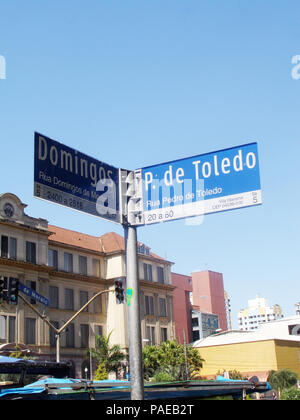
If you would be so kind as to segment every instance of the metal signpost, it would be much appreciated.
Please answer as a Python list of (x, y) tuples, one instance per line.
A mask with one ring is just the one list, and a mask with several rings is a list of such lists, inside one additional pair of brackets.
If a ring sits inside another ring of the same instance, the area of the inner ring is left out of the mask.
[(152, 166), (132, 171), (116, 168), (94, 159), (38, 133), (35, 133), (34, 195), (39, 198), (118, 223), (123, 225), (125, 235), (126, 261), (126, 274), (128, 322), (129, 355), (131, 384), (131, 400), (140, 400), (144, 399), (144, 385), (142, 367), (142, 345), (140, 311), (140, 286), (138, 277), (137, 226), (146, 225), (262, 204), (257, 143), (253, 143)]

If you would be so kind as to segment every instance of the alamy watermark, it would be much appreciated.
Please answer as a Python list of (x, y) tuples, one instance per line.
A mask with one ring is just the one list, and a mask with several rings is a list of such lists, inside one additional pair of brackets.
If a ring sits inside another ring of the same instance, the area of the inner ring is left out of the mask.
[(4, 56), (0, 55), (0, 79), (6, 79), (6, 61)]
[(296, 64), (295, 65), (292, 69), (291, 74), (292, 78), (296, 80), (299, 79), (300, 79), (300, 55), (294, 55), (291, 60), (292, 64)]

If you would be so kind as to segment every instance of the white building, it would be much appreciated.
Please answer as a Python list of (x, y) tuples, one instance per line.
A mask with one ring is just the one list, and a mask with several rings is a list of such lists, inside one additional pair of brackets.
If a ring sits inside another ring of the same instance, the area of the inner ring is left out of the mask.
[(268, 322), (277, 320), (283, 318), (281, 307), (277, 304), (269, 306), (267, 299), (263, 298), (257, 296), (255, 299), (248, 300), (248, 308), (240, 310), (238, 314), (238, 322), (240, 330), (249, 331), (257, 329), (261, 324)]

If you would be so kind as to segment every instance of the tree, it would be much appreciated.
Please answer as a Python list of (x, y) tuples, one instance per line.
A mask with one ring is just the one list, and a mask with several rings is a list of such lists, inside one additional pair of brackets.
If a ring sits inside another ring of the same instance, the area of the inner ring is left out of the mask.
[(194, 371), (198, 371), (202, 366), (203, 360), (197, 350), (189, 346), (186, 347), (186, 353), (184, 345), (180, 344), (176, 340), (163, 342), (160, 346), (146, 346), (143, 350), (144, 376), (146, 380), (151, 377), (160, 378), (167, 378), (175, 380), (185, 380), (190, 378)]
[(159, 350), (158, 346), (153, 345), (153, 346), (148, 345), (143, 348), (142, 353), (143, 363), (144, 373), (144, 377), (147, 381), (148, 380), (155, 375), (155, 373), (159, 368)]
[(300, 390), (299, 390), (295, 388), (290, 388), (288, 389), (283, 389), (281, 399), (284, 400), (299, 400), (300, 402)]
[(104, 380), (108, 379), (108, 375), (104, 366), (104, 363), (99, 363), (96, 371), (95, 374), (94, 380)]
[(96, 335), (96, 347), (90, 350), (92, 357), (96, 358), (100, 364), (102, 364), (106, 372), (108, 373), (113, 371), (117, 373), (118, 370), (121, 366), (121, 362), (125, 359), (126, 355), (122, 350), (120, 345), (116, 344), (111, 346), (110, 347), (109, 342), (112, 332), (110, 332), (106, 338), (102, 335)]
[(279, 371), (273, 371), (275, 370), (270, 371), (268, 380), (272, 388), (278, 391), (279, 397), (280, 398), (281, 398), (281, 394), (284, 389), (286, 389), (290, 388), (295, 385), (296, 385), (297, 381), (297, 374), (288, 369), (283, 369)]

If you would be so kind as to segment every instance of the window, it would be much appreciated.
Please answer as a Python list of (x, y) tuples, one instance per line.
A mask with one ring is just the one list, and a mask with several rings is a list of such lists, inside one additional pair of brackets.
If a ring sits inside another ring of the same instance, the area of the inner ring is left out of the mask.
[(162, 298), (159, 298), (159, 304), (160, 312), (160, 316), (165, 317), (167, 316), (166, 311), (166, 299)]
[(0, 315), (0, 340), (3, 341), (1, 342), (6, 341), (6, 336), (7, 332), (6, 331), (7, 327), (6, 323), (7, 317), (3, 315)]
[(64, 253), (64, 271), (69, 272), (73, 272), (73, 255), (69, 253)]
[(145, 254), (145, 245), (141, 244), (143, 245), (139, 245), (138, 248), (138, 253), (143, 254)]
[(58, 252), (57, 250), (49, 249), (48, 252), (48, 265), (56, 269), (57, 271), (58, 267)]
[(296, 324), (292, 325), (289, 325), (288, 327), (289, 335), (300, 335), (300, 324)]
[(12, 237), (9, 238), (9, 237), (2, 235), (1, 238), (1, 257), (3, 258), (7, 258), (16, 259), (17, 257), (17, 239)]
[[(102, 305), (102, 295), (98, 296), (96, 299), (95, 298), (93, 302), (94, 306), (94, 313), (102, 313), (103, 310)], [(95, 292), (94, 295), (96, 294)]]
[(96, 325), (95, 328), (95, 335), (103, 335), (103, 326), (101, 325)]
[(148, 342), (148, 345), (155, 345), (155, 327), (153, 326), (147, 326), (146, 329), (147, 338)]
[[(85, 305), (88, 301), (88, 292), (86, 291), (80, 291), (80, 308)], [(88, 312), (88, 307), (86, 307), (84, 311)]]
[(54, 308), (58, 309), (59, 307), (59, 291), (58, 287), (54, 286), (50, 286), (49, 288), (49, 292), (50, 308)]
[[(14, 316), (7, 316), (1, 315), (0, 318), (0, 340), (5, 342), (7, 341), (10, 343), (16, 342), (16, 317)], [(8, 330), (8, 335), (7, 333)]]
[(66, 347), (70, 348), (74, 348), (75, 346), (75, 339), (74, 328), (74, 324), (72, 323), (70, 324), (69, 324), (65, 331), (66, 331)]
[(199, 330), (195, 330), (193, 331), (192, 332), (192, 341), (194, 341), (199, 340), (200, 336)]
[(25, 344), (36, 344), (36, 319), (34, 318), (25, 318)]
[(157, 267), (157, 277), (158, 281), (157, 279), (158, 283), (159, 283), (163, 284), (164, 282), (164, 271), (163, 267)]
[(145, 307), (146, 315), (154, 315), (154, 300), (153, 296), (145, 296)]
[(36, 262), (36, 245), (35, 243), (26, 241), (26, 261), (35, 264)]
[(17, 259), (17, 239), (12, 237), (10, 239), (9, 257), (11, 259)]
[(161, 328), (161, 343), (167, 341), (168, 337), (167, 339), (167, 328)]
[(89, 347), (89, 325), (85, 324), (81, 324), (80, 326), (81, 338), (81, 348), (84, 348)]
[(11, 343), (15, 342), (15, 334), (16, 320), (15, 316), (9, 316), (9, 332), (8, 341)]
[(93, 272), (93, 276), (98, 277), (98, 278), (101, 277), (100, 274), (100, 260), (94, 259), (92, 260)]
[(194, 327), (198, 327), (199, 326), (199, 322), (198, 317), (192, 317), (192, 326)]
[(152, 275), (152, 266), (153, 265), (144, 263), (143, 265), (144, 269), (144, 280), (152, 281), (153, 280)]
[[(34, 281), (26, 280), (26, 286), (31, 289), (31, 290), (36, 291), (36, 282)], [(31, 298), (30, 301), (30, 303), (34, 305), (35, 303), (36, 305), (36, 300), (33, 298)]]
[(65, 289), (65, 309), (72, 310), (74, 310), (74, 293), (72, 289)]
[(79, 274), (85, 275), (86, 277), (87, 273), (87, 257), (83, 256), (79, 256)]
[(150, 248), (144, 245), (145, 244), (139, 244), (137, 250), (138, 248), (138, 253), (146, 255), (150, 255)]
[(3, 235), (1, 237), (1, 257), (4, 258), (8, 258), (8, 237)]

